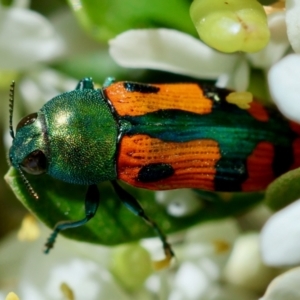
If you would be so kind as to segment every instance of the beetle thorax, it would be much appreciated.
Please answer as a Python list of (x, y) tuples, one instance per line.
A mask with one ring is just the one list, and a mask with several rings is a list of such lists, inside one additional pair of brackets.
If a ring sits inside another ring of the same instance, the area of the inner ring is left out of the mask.
[(49, 101), (42, 109), (46, 117), (47, 131), (49, 144), (50, 154), (48, 173), (54, 177), (67, 182), (79, 184), (91, 184), (98, 183), (102, 181), (114, 179), (116, 177), (115, 170), (115, 159), (116, 145), (118, 130), (116, 122), (106, 102), (99, 96), (99, 92), (94, 90), (86, 91), (75, 91), (63, 94)]

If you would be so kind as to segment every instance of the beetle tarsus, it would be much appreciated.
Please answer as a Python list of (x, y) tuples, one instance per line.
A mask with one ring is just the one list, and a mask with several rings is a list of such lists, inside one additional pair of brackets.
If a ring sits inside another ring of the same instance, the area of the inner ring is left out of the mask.
[(82, 79), (81, 79), (77, 85), (75, 89), (78, 90), (90, 89), (92, 90), (94, 89), (94, 85), (93, 81), (91, 77), (86, 77)]
[(50, 252), (50, 251), (54, 246), (55, 241), (57, 236), (60, 231), (55, 228), (47, 240), (46, 244), (45, 242), (45, 246), (44, 253), (47, 254)]

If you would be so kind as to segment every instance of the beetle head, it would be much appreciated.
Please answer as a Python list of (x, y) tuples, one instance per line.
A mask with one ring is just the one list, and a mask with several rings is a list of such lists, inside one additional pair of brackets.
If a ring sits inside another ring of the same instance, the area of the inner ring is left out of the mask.
[(36, 194), (26, 178), (23, 171), (30, 174), (37, 175), (44, 173), (47, 169), (47, 161), (45, 153), (46, 152), (45, 145), (45, 136), (43, 128), (43, 115), (38, 113), (33, 113), (23, 118), (18, 124), (15, 133), (12, 125), (14, 96), (14, 81), (10, 87), (9, 124), (10, 134), (13, 140), (12, 146), (9, 151), (9, 159), (11, 164), (19, 171), (24, 182), (29, 191), (34, 198), (38, 198), (38, 195)]

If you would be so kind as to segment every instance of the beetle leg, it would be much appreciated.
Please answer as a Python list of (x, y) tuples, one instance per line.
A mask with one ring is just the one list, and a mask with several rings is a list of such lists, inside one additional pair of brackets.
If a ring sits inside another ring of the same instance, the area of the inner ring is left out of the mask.
[(92, 89), (92, 90), (94, 89), (94, 85), (93, 81), (91, 77), (86, 77), (82, 79), (81, 79), (78, 83), (75, 89), (77, 90)]
[(167, 241), (166, 237), (156, 223), (153, 221), (146, 215), (144, 210), (135, 198), (129, 193), (125, 190), (115, 181), (111, 181), (111, 182), (116, 193), (124, 205), (132, 212), (136, 215), (140, 217), (150, 226), (151, 226), (159, 237), (163, 245), (164, 252), (166, 256), (166, 259), (169, 260), (174, 256), (174, 254), (170, 245)]
[(105, 88), (109, 86), (116, 81), (114, 77), (107, 77), (104, 82), (102, 87)]
[(49, 253), (50, 249), (53, 248), (56, 238), (59, 232), (66, 229), (73, 228), (81, 226), (85, 224), (92, 218), (93, 218), (97, 210), (99, 204), (100, 194), (99, 196), (99, 191), (97, 185), (94, 184), (89, 186), (86, 194), (85, 201), (85, 216), (86, 217), (81, 220), (75, 221), (62, 221), (57, 223), (54, 228), (45, 245), (45, 248), (44, 253)]

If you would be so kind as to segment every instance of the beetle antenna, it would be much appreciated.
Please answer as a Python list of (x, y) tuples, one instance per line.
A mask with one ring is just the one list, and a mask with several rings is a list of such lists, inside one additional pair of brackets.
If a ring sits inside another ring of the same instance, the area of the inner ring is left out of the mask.
[(14, 100), (15, 82), (16, 81), (12, 81), (11, 85), (10, 85), (9, 102), (9, 128), (10, 136), (11, 136), (13, 140), (15, 136), (13, 126), (13, 118)]
[(27, 179), (24, 174), (21, 168), (19, 166), (18, 170), (25, 185), (31, 196), (36, 200), (40, 199), (39, 198), (38, 194), (34, 191), (33, 187), (32, 187)]

